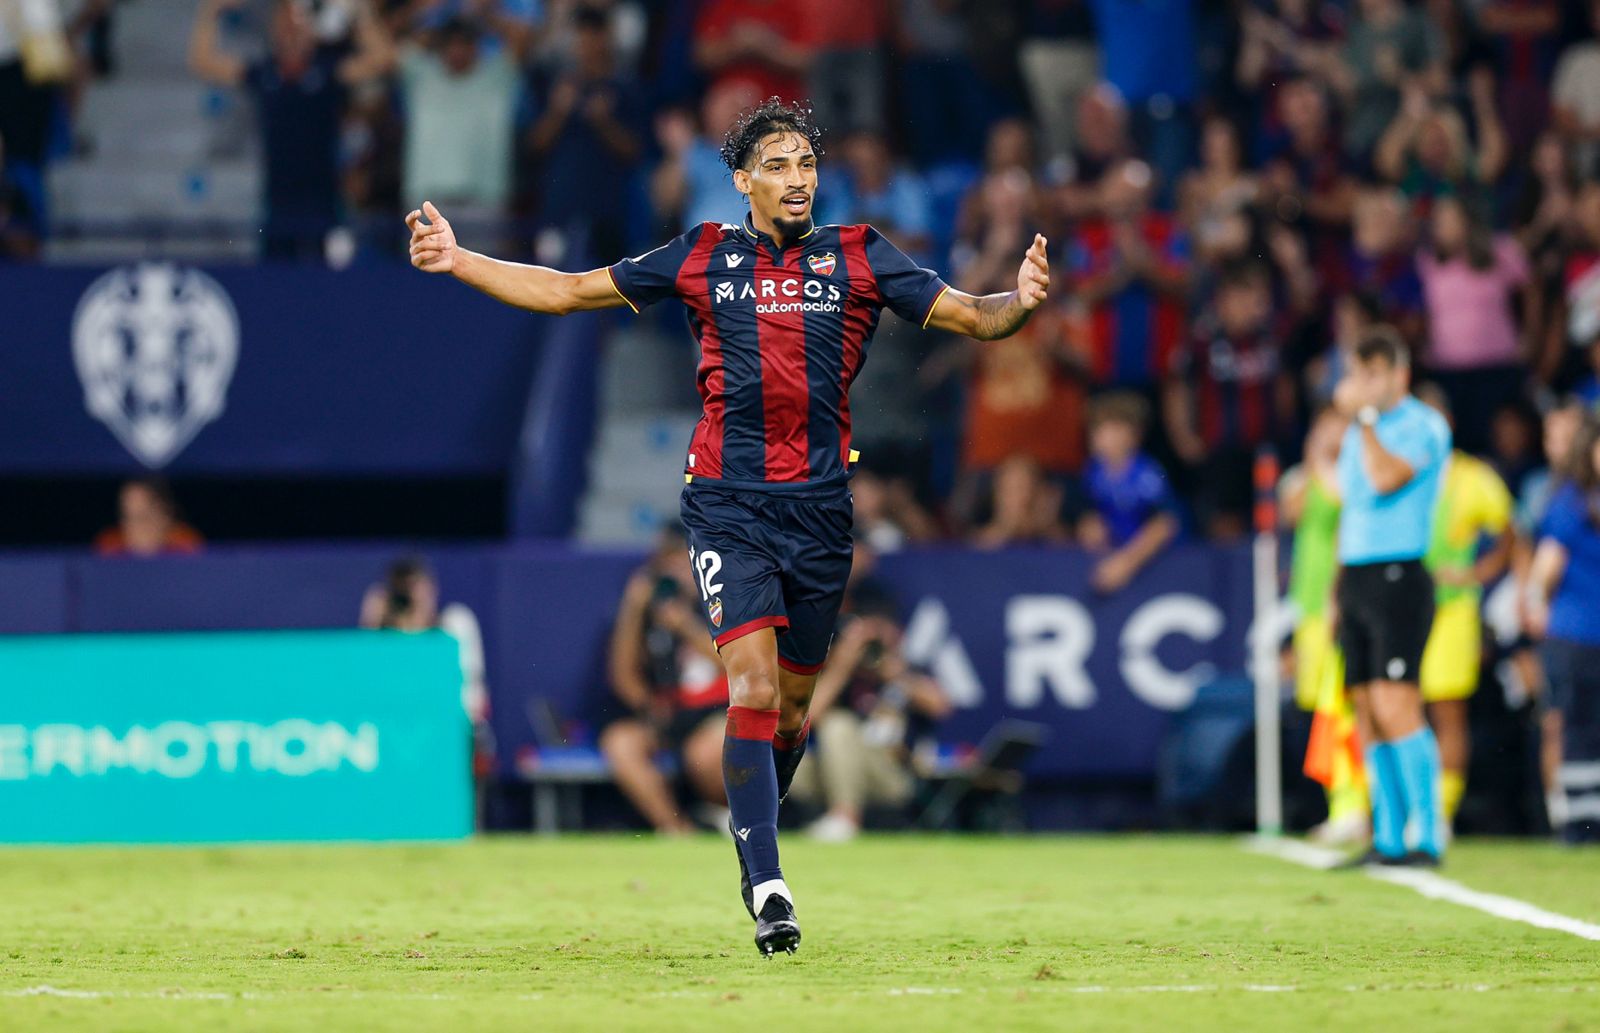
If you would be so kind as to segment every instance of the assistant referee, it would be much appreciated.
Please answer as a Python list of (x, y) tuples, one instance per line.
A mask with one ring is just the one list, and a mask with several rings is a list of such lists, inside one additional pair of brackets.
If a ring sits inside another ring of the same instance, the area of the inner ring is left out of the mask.
[[(1346, 661), (1346, 684), (1356, 708), (1363, 741), (1373, 815), (1373, 849), (1356, 863), (1436, 866), (1440, 861), (1444, 839), (1439, 783), (1441, 766), (1438, 745), (1424, 717), (1418, 674), (1434, 616), (1434, 584), (1423, 564), (1451, 438), (1449, 426), (1439, 414), (1411, 395), (1408, 348), (1391, 328), (1379, 326), (1361, 339), (1335, 395), (1335, 406), (1353, 420), (1342, 441), (1337, 470), (1343, 509), (1339, 533), (1340, 578), (1336, 593), (1338, 637)], [(1415, 832), (1414, 848), (1406, 849), (1408, 822)]]

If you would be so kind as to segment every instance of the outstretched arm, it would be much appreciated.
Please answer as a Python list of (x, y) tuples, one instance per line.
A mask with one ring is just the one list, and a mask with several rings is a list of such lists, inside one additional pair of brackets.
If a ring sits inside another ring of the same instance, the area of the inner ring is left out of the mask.
[(462, 282), (505, 303), (533, 312), (561, 315), (582, 311), (618, 307), (627, 303), (613, 283), (608, 269), (602, 268), (582, 273), (568, 273), (544, 267), (502, 261), (458, 247), (452, 228), (431, 202), (425, 202), (422, 210), (413, 210), (405, 219), (412, 232), (410, 254), (412, 266), (429, 273), (449, 273)]
[(934, 304), (927, 326), (981, 340), (993, 340), (1010, 336), (1018, 330), (1046, 298), (1049, 281), (1049, 272), (1045, 238), (1037, 233), (1018, 271), (1017, 290), (977, 297), (954, 289), (947, 289)]

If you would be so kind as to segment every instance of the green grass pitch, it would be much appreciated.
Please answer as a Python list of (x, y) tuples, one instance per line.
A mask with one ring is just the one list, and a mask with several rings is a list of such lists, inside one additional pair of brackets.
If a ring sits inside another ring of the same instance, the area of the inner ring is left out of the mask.
[[(724, 839), (667, 841), (631, 836), (487, 839), (455, 846), (0, 849), (0, 1031), (409, 1030), (873, 1030), (1406, 1030), (1600, 1030), (1600, 943), (1492, 917), (1355, 874), (1316, 872), (1243, 851), (1238, 840), (1167, 837), (1027, 838), (872, 837), (844, 847), (785, 839), (785, 865), (806, 935), (799, 954), (761, 960), (737, 895), (735, 858)], [(1476, 889), (1510, 895), (1573, 917), (1600, 923), (1600, 855), (1533, 843), (1463, 843), (1444, 874)]]

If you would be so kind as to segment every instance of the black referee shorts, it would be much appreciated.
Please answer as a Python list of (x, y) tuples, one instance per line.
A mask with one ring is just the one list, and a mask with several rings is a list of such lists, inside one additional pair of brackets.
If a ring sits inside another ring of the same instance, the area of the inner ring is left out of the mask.
[(1339, 644), (1345, 657), (1346, 685), (1356, 687), (1378, 680), (1417, 684), (1423, 654), (1432, 628), (1435, 600), (1434, 581), (1419, 559), (1347, 566), (1343, 567), (1337, 595), (1339, 610)]

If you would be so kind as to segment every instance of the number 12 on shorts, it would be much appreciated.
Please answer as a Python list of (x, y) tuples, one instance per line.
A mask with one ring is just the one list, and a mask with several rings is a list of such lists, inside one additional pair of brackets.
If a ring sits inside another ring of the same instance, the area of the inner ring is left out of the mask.
[(722, 559), (716, 551), (704, 551), (697, 554), (692, 548), (690, 551), (691, 563), (696, 572), (703, 601), (708, 601), (723, 590), (723, 584), (713, 581), (722, 568)]

